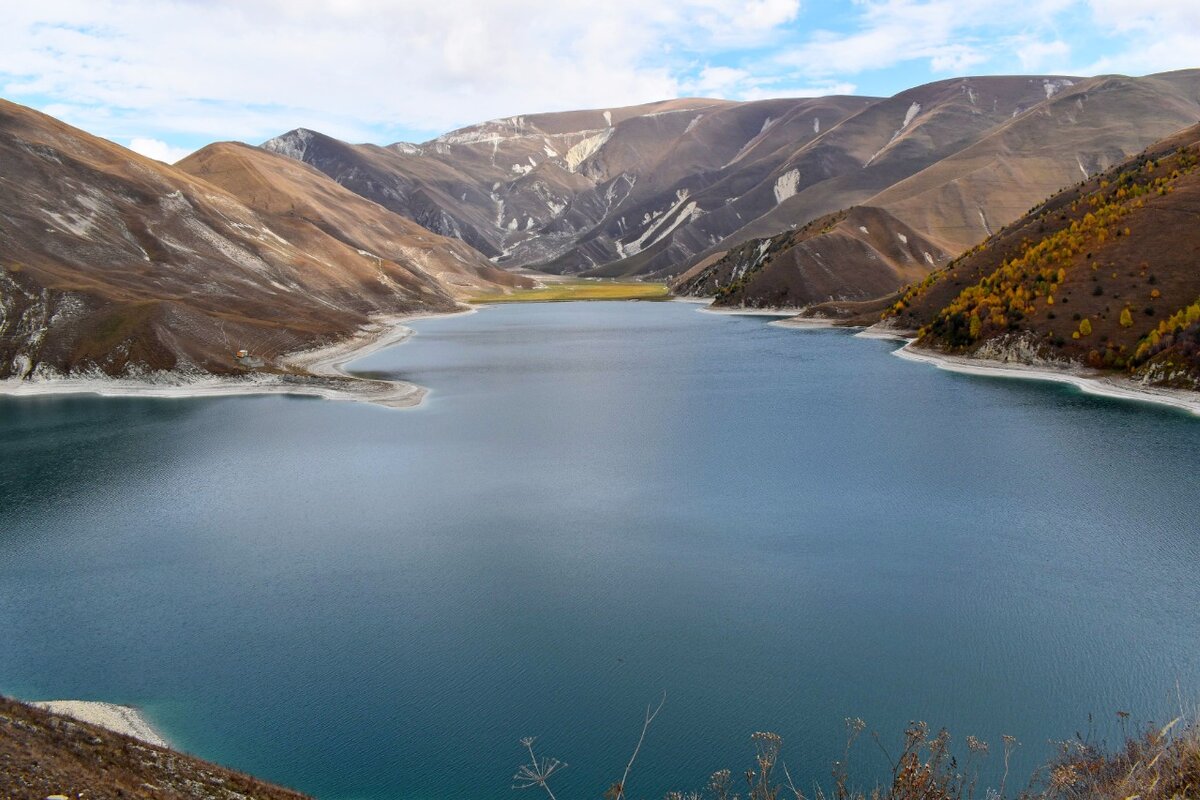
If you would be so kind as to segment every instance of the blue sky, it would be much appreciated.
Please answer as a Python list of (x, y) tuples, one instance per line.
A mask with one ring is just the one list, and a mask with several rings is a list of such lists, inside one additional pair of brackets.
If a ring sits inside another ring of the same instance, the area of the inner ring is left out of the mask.
[(213, 140), (234, 139), (256, 143), (296, 126), (309, 127), (355, 141), (421, 141), (464, 124), (521, 113), (625, 105), (677, 96), (703, 95), (738, 99), (842, 93), (889, 95), (915, 85), (964, 74), (1141, 74), (1200, 65), (1200, 14), (1195, 0), (1051, 0), (1023, 4), (1005, 0), (675, 0), (667, 4), (646, 0), (422, 0), (44, 0), (8, 4), (0, 37), (0, 94), (157, 158), (172, 160)]

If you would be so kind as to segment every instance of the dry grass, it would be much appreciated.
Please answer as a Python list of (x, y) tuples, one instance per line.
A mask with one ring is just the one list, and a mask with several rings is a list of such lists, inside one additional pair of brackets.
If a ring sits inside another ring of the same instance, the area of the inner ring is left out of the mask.
[(1200, 797), (1200, 726), (1194, 723), (1177, 732), (1180, 723), (1179, 718), (1162, 729), (1151, 729), (1127, 739), (1123, 749), (1111, 753), (1081, 741), (1062, 743), (1058, 758), (1042, 772), (1039, 791), (1026, 796), (1040, 800), (1169, 800)]
[[(1005, 735), (996, 757), (1002, 758), (1003, 773), (998, 786), (979, 787), (978, 773), (990, 750), (988, 743), (969, 735), (956, 755), (947, 730), (932, 734), (924, 722), (913, 723), (905, 733), (903, 749), (893, 759), (876, 733), (870, 736), (887, 757), (892, 768), (889, 781), (869, 789), (853, 787), (849, 765), (855, 744), (866, 726), (860, 719), (848, 719), (844, 760), (833, 764), (833, 788), (816, 787), (808, 794), (797, 787), (782, 757), (783, 739), (775, 733), (757, 732), (751, 737), (755, 752), (753, 764), (739, 775), (727, 769), (714, 772), (702, 790), (668, 792), (665, 800), (975, 800), (1193, 800), (1200, 797), (1200, 724), (1181, 726), (1179, 719), (1162, 729), (1154, 728), (1128, 737), (1120, 750), (1110, 750), (1080, 738), (1060, 744), (1057, 757), (1039, 770), (1026, 788), (1010, 793), (1009, 761), (1019, 742)], [(625, 777), (604, 796), (624, 798)], [(539, 785), (553, 798), (546, 779), (528, 785)]]
[(596, 300), (669, 300), (668, 287), (663, 283), (643, 282), (594, 281), (566, 281), (529, 289), (520, 289), (507, 293), (488, 293), (476, 295), (468, 299), (469, 303), (482, 304), (520, 302), (554, 302)]

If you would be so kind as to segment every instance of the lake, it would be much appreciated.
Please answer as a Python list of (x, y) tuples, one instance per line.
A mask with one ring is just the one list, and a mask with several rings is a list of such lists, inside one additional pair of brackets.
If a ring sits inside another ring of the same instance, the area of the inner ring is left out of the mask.
[[(1200, 420), (1168, 409), (1084, 395), (1066, 386), (952, 374), (892, 357), (896, 343), (770, 326), (766, 318), (709, 314), (683, 303), (519, 304), (413, 323), (417, 336), (351, 365), (355, 372), (404, 378), (432, 389), (422, 407), (406, 410), (282, 396), (177, 400), (69, 396), (0, 400), (0, 691), (27, 699), (74, 698), (138, 704), (179, 748), (327, 798), (510, 798), (523, 735), (569, 765), (553, 785), (560, 800), (597, 796), (622, 773), (647, 703), (667, 695), (628, 784), (634, 798), (701, 787), (713, 770), (751, 766), (750, 733), (770, 729), (784, 736), (784, 757), (802, 789), (823, 781), (843, 750), (845, 717), (862, 717), (894, 751), (910, 719), (992, 742), (987, 777), (996, 778), (1002, 733), (1022, 740), (1013, 767), (1018, 785), (1053, 752), (1050, 739), (1119, 735), (1116, 711), (1164, 723), (1195, 703), (1200, 685), (1200, 479)], [(851, 757), (861, 783), (873, 783), (887, 763), (865, 735)]]

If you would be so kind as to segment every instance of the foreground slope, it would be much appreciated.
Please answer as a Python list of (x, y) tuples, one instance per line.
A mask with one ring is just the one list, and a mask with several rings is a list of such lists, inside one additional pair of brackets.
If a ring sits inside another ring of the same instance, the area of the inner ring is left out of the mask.
[(922, 282), (909, 287), (892, 306), (880, 327), (914, 332), (917, 349), (1018, 363), (1090, 368), (1124, 374), (1144, 383), (1200, 390), (1200, 124), (1160, 142), (1129, 161), (1057, 195)]
[[(213, 183), (141, 156), (22, 106), (0, 100), (0, 163), (4, 164), (0, 214), (0, 378), (52, 377), (66, 375), (141, 376), (166, 369), (181, 373), (245, 373), (249, 368), (273, 370), (272, 361), (283, 353), (348, 336), (375, 314), (454, 309), (454, 292), (438, 275), (464, 280), (463, 291), (501, 277), (465, 245), (416, 230), (412, 224), (380, 209), (357, 208), (358, 221), (328, 210), (349, 199), (318, 174), (289, 177), (278, 170), (291, 162), (255, 160), (262, 186), (285, 187), (275, 196), (229, 179), (230, 188), (247, 194), (257, 208)], [(217, 158), (200, 157), (192, 164), (215, 163)], [(248, 360), (235, 356), (241, 348), (250, 351)]]
[(58, 795), (73, 798), (132, 798), (136, 800), (172, 800), (176, 798), (234, 800), (251, 797), (263, 800), (301, 800), (303, 795), (218, 766), (105, 729), (0, 697), (0, 793), (11, 798), (44, 798)]

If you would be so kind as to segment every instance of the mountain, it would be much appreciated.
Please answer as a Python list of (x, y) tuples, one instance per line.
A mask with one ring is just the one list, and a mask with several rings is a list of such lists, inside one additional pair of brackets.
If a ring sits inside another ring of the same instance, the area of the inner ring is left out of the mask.
[[(973, 246), (1057, 190), (1117, 164), (1157, 140), (1200, 119), (1200, 71), (1194, 70), (1144, 78), (1040, 79), (1041, 99), (1032, 103), (1015, 102), (1025, 78), (965, 79), (957, 83), (961, 97), (951, 91), (957, 82), (943, 82), (898, 95), (914, 114), (883, 150), (871, 156), (859, 175), (841, 175), (800, 191), (775, 211), (722, 242), (722, 247), (755, 230), (767, 231), (784, 224), (785, 209), (804, 218), (832, 202), (859, 201), (865, 186), (897, 178), (861, 203), (886, 221), (873, 229), (897, 237), (916, 231), (924, 242), (917, 256), (931, 268), (943, 265), (949, 256)], [(759, 306), (776, 302), (779, 281), (790, 284), (789, 305), (800, 307), (835, 300), (866, 300), (893, 279), (888, 292), (902, 285), (903, 272), (891, 258), (874, 252), (846, 251), (848, 257), (836, 262), (827, 258), (847, 229), (843, 228), (801, 238), (807, 250), (827, 254), (822, 261), (803, 251), (752, 267), (749, 284), (717, 297), (717, 304)], [(714, 295), (723, 275), (741, 269), (736, 248), (723, 263), (710, 256), (679, 279), (676, 290), (687, 294)], [(967, 117), (979, 136), (940, 147), (936, 144), (968, 129)], [(844, 277), (838, 281), (808, 279), (805, 274), (833, 271)], [(843, 126), (862, 126), (878, 105)], [(994, 113), (971, 113), (980, 106), (1006, 112), (1000, 122)], [(900, 177), (912, 167), (940, 155), (935, 161), (906, 177)], [(786, 235), (767, 246), (779, 251), (790, 238)], [(889, 175), (870, 177), (870, 172), (887, 168)], [(988, 91), (1008, 90), (1004, 100)], [(990, 119), (994, 127), (980, 129)]]
[(372, 260), (381, 267), (384, 262), (416, 269), (437, 280), (444, 290), (455, 297), (477, 294), (481, 289), (522, 284), (529, 282), (493, 265), (463, 241), (440, 236), (342, 187), (314, 168), (264, 150), (238, 143), (217, 143), (206, 147), (177, 163), (175, 167), (228, 192), (269, 222), (272, 228), (309, 253), (333, 252), (350, 247), (354, 255)]
[[(628, 108), (519, 116), (470, 126), (422, 144), (350, 145), (307, 130), (294, 131), (266, 142), (263, 147), (309, 163), (348, 188), (441, 233), (465, 239), (499, 264), (594, 276), (680, 277), (761, 246), (760, 242), (854, 207), (866, 208), (881, 236), (917, 235), (926, 243), (913, 255), (929, 269), (979, 242), (1054, 191), (1114, 165), (1156, 141), (1200, 119), (1200, 69), (1142, 77), (990, 76), (950, 79), (909, 89), (890, 98), (837, 97), (749, 102), (688, 99)], [(858, 226), (842, 227), (831, 244), (803, 237), (813, 251), (840, 255), (812, 268), (846, 273), (845, 278), (824, 280), (771, 277), (788, 259), (758, 278), (769, 291), (760, 297), (752, 287), (738, 296), (751, 306), (767, 303), (787, 284), (792, 305), (865, 297), (885, 285), (898, 289), (909, 274), (907, 257), (877, 243), (844, 241)], [(721, 277), (689, 282), (691, 292), (713, 291)], [(866, 269), (860, 258), (878, 256), (882, 270)], [(745, 267), (726, 263), (717, 272), (731, 274)]]
[[(0, 161), (4, 166), (0, 212), (0, 378), (78, 374), (136, 376), (160, 370), (244, 374), (253, 363), (258, 370), (280, 370), (270, 362), (285, 352), (347, 337), (376, 314), (454, 309), (456, 295), (482, 283), (508, 285), (520, 279), (499, 271), (466, 244), (435, 235), (342, 189), (317, 171), (255, 149), (219, 144), (175, 168), (143, 157), (25, 107), (0, 100)], [(239, 349), (250, 350), (251, 361), (235, 357)]]
[(264, 148), (311, 164), (344, 186), (439, 233), (461, 238), (505, 266), (534, 266), (554, 272), (578, 273), (637, 255), (642, 261), (663, 250), (685, 226), (696, 248), (708, 247), (727, 231), (700, 222), (703, 214), (749, 192), (773, 204), (771, 168), (788, 153), (871, 104), (870, 97), (830, 97), (745, 103), (706, 99), (682, 99), (625, 108), (517, 116), (469, 126), (423, 144), (351, 145), (308, 130), (296, 130), (266, 142)]
[(948, 261), (948, 254), (920, 233), (880, 208), (861, 206), (824, 216), (792, 231), (738, 245), (720, 257), (702, 262), (675, 281), (674, 292), (690, 296), (712, 296), (716, 307), (781, 308), (806, 308), (822, 298), (869, 299), (894, 291), (897, 286), (922, 279), (933, 268)]
[(1199, 124), (1153, 145), (1138, 156), (1052, 197), (981, 244), (897, 296), (880, 327), (915, 333), (917, 349), (995, 360), (1075, 368), (1083, 366), (1127, 375), (1143, 383), (1200, 390), (1200, 128)]

